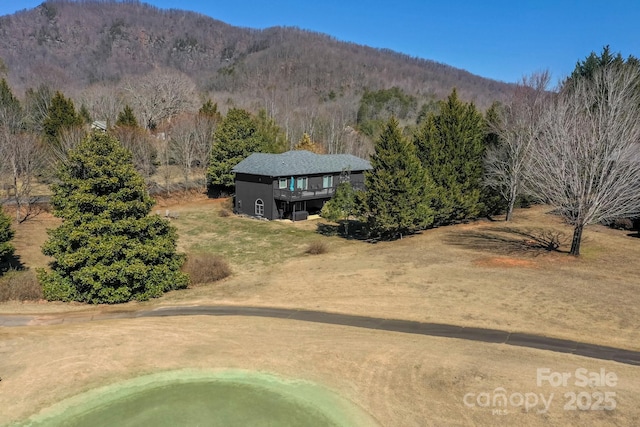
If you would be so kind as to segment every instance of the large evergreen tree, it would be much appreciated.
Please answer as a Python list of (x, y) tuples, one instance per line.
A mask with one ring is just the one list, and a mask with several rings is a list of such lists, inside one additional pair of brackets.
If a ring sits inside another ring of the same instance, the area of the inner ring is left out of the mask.
[(336, 189), (334, 196), (323, 205), (321, 213), (322, 217), (334, 222), (339, 223), (343, 226), (344, 236), (348, 236), (349, 230), (348, 231), (349, 218), (356, 213), (358, 206), (358, 196), (350, 181), (346, 180), (339, 183)]
[(371, 236), (384, 239), (391, 239), (423, 229), (433, 224), (434, 214), (431, 208), (432, 185), (420, 163), (413, 142), (404, 138), (396, 119), (392, 117), (388, 122), (376, 142), (374, 154), (371, 159), (372, 170), (365, 172), (366, 194), (366, 213)]
[(67, 98), (58, 90), (52, 98), (49, 106), (47, 115), (43, 123), (43, 128), (46, 140), (51, 144), (57, 144), (59, 135), (63, 129), (70, 128), (76, 126), (81, 126), (83, 123), (82, 117), (76, 112), (73, 101)]
[(125, 105), (124, 109), (118, 113), (116, 121), (116, 126), (121, 127), (138, 128), (138, 123), (132, 109), (129, 105)]
[(0, 128), (7, 134), (14, 134), (21, 130), (23, 123), (23, 112), (20, 103), (11, 90), (11, 89), (4, 78), (0, 82)]
[(435, 207), (437, 224), (444, 224), (475, 217), (481, 212), (482, 206), (480, 202), (483, 170), (484, 139), (486, 130), (484, 118), (472, 103), (464, 103), (458, 98), (455, 88), (446, 101), (441, 101), (438, 114), (431, 114), (415, 134), (415, 143), (418, 149), (418, 155), (427, 174), (436, 185)]
[(91, 303), (122, 303), (133, 299), (142, 300), (160, 296), (164, 291), (186, 287), (189, 278), (179, 271), (185, 257), (176, 253), (176, 231), (166, 220), (156, 215), (149, 215), (153, 202), (146, 190), (143, 178), (134, 170), (131, 153), (109, 134), (92, 133), (77, 148), (69, 152), (69, 161), (61, 164), (57, 173), (59, 183), (52, 186), (53, 195), (51, 201), (55, 215), (64, 220), (59, 227), (49, 231), (49, 238), (43, 247), (43, 254), (53, 257), (50, 271), (39, 270), (39, 274), (45, 297), (51, 300), (80, 301)]
[(11, 225), (12, 221), (10, 216), (4, 213), (4, 211), (0, 210), (0, 262), (5, 262), (14, 252), (14, 247), (11, 242), (14, 236), (14, 231)]
[(231, 191), (234, 184), (234, 175), (230, 170), (251, 153), (262, 151), (264, 142), (258, 131), (257, 125), (250, 113), (245, 110), (233, 108), (228, 111), (227, 115), (216, 129), (214, 135), (214, 143), (211, 151), (210, 162), (207, 172), (207, 179), (208, 185), (213, 193), (222, 193)]
[(620, 67), (624, 65), (636, 68), (638, 70), (640, 70), (640, 60), (637, 58), (631, 55), (626, 59), (623, 58), (620, 52), (613, 54), (610, 48), (608, 45), (603, 47), (602, 51), (599, 55), (593, 52), (582, 61), (578, 61), (574, 70), (570, 76), (565, 80), (564, 85), (577, 80), (583, 77), (590, 78), (601, 69), (605, 67)]

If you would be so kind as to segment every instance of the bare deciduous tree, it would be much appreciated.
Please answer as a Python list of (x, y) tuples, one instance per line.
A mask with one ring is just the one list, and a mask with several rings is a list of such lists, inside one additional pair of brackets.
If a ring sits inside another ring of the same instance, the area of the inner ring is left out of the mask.
[(35, 183), (37, 174), (41, 172), (44, 167), (44, 149), (41, 144), (37, 135), (29, 132), (24, 132), (19, 134), (14, 135), (11, 140), (6, 140), (2, 147), (2, 157), (4, 158), (13, 182), (13, 195), (11, 199), (16, 209), (16, 221), (21, 223), (38, 214), (40, 211), (37, 205), (40, 198), (33, 195), (33, 187)]
[(148, 184), (156, 169), (157, 150), (153, 142), (153, 136), (149, 134), (146, 130), (136, 127), (123, 126), (116, 127), (110, 131), (120, 142), (126, 148), (131, 151), (135, 168), (143, 177)]
[(574, 229), (570, 254), (579, 255), (583, 229), (589, 224), (624, 216), (640, 215), (640, 140), (639, 77), (638, 70), (628, 66), (607, 66), (596, 70), (591, 78), (579, 78), (569, 82), (545, 112), (541, 136), (532, 147), (531, 166), (526, 184), (544, 201), (555, 207), (559, 213)]
[(94, 85), (84, 90), (81, 95), (79, 103), (87, 106), (93, 119), (96, 120), (106, 121), (109, 127), (115, 124), (118, 114), (124, 107), (122, 102), (115, 93), (114, 88), (100, 85)]
[(175, 121), (170, 133), (169, 147), (171, 160), (180, 168), (182, 174), (184, 187), (188, 189), (195, 176), (197, 176), (196, 181), (199, 185), (206, 186), (205, 172), (209, 161), (214, 132), (216, 127), (215, 118), (202, 114), (195, 115), (182, 115)]
[(124, 85), (124, 89), (134, 110), (140, 117), (139, 123), (149, 129), (153, 129), (163, 121), (194, 109), (196, 97), (196, 87), (192, 80), (184, 74), (173, 71), (157, 70), (143, 77), (128, 82)]
[(52, 151), (53, 156), (48, 157), (52, 167), (58, 162), (66, 162), (69, 151), (77, 147), (87, 135), (87, 130), (81, 126), (73, 126), (75, 127), (65, 128), (61, 130), (58, 144), (52, 145), (48, 148)]
[(485, 185), (497, 190), (507, 202), (506, 222), (511, 219), (516, 200), (523, 190), (525, 172), (530, 160), (531, 147), (540, 134), (545, 103), (549, 96), (547, 89), (550, 79), (548, 70), (540, 73), (536, 73), (529, 77), (524, 77), (514, 90), (512, 97), (508, 103), (500, 107), (498, 116), (497, 123), (490, 123), (491, 128), (499, 136), (499, 142), (497, 146), (488, 147), (485, 156)]
[(169, 144), (170, 155), (174, 162), (179, 166), (182, 173), (184, 188), (188, 190), (192, 169), (196, 162), (197, 152), (197, 142), (195, 130), (195, 121), (194, 117), (185, 115), (176, 120), (174, 125), (171, 130)]
[(203, 187), (206, 187), (206, 170), (209, 163), (214, 134), (218, 124), (216, 118), (202, 114), (198, 114), (195, 118), (194, 128), (195, 138), (195, 154), (196, 166), (198, 170), (198, 175), (202, 180)]

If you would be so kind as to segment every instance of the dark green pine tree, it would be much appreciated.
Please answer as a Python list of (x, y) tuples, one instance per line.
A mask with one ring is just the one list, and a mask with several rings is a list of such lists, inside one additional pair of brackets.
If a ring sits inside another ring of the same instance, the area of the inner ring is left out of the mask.
[(81, 126), (83, 123), (82, 117), (76, 113), (73, 101), (64, 97), (62, 93), (57, 91), (52, 98), (48, 109), (48, 113), (43, 123), (43, 129), (45, 138), (49, 144), (57, 144), (60, 133), (63, 129), (71, 128), (75, 126)]
[(459, 100), (455, 88), (446, 101), (441, 101), (438, 113), (430, 115), (416, 133), (414, 138), (420, 160), (428, 175), (435, 184), (435, 224), (440, 225), (476, 217), (480, 214), (482, 209), (481, 198), (482, 177), (483, 173), (484, 138), (486, 134), (486, 126), (484, 118), (472, 103), (464, 103)]
[(216, 129), (214, 135), (214, 143), (211, 151), (210, 164), (207, 170), (207, 180), (210, 192), (214, 194), (226, 193), (232, 190), (234, 183), (234, 175), (231, 170), (241, 161), (252, 153), (262, 151), (264, 142), (258, 131), (256, 122), (247, 110), (233, 108), (228, 111), (227, 115)]
[(138, 123), (132, 109), (129, 105), (125, 105), (124, 109), (118, 113), (116, 121), (116, 126), (121, 127), (125, 127), (136, 128), (138, 127)]
[(198, 112), (199, 115), (205, 116), (211, 119), (216, 123), (220, 122), (222, 120), (222, 116), (218, 110), (218, 106), (217, 103), (213, 103), (211, 99), (208, 99), (201, 107)]
[(76, 301), (91, 303), (119, 303), (156, 297), (169, 290), (183, 288), (188, 284), (188, 277), (180, 271), (185, 256), (176, 253), (176, 231), (166, 220), (156, 215), (149, 215), (153, 202), (147, 192), (143, 178), (135, 171), (129, 152), (114, 138), (104, 133), (91, 133), (76, 149), (69, 151), (69, 161), (61, 164), (57, 172), (59, 183), (52, 186), (52, 204), (55, 215), (63, 220), (59, 227), (49, 231), (49, 238), (43, 247), (43, 254), (53, 257), (50, 271), (39, 270), (38, 274), (46, 298), (51, 300)]
[(85, 104), (82, 104), (78, 114), (81, 119), (83, 123), (90, 124), (92, 123), (92, 120), (91, 115), (88, 109)]
[(11, 243), (15, 233), (12, 227), (12, 218), (1, 210), (0, 211), (0, 263), (6, 262), (9, 257), (14, 254), (14, 247)]
[(369, 230), (372, 237), (384, 239), (392, 239), (418, 231), (432, 225), (434, 217), (434, 213), (431, 207), (432, 185), (421, 165), (413, 142), (404, 138), (396, 119), (392, 117), (383, 130), (375, 145), (375, 152), (371, 159), (372, 170), (365, 172), (366, 194), (366, 212)]
[(0, 107), (4, 109), (20, 110), (20, 104), (17, 98), (14, 96), (12, 91), (5, 79), (3, 78), (0, 82)]
[(21, 106), (19, 101), (13, 94), (4, 77), (0, 82), (0, 125), (6, 126), (11, 133), (15, 133), (19, 131), (23, 124), (23, 115)]
[(344, 237), (348, 236), (349, 230), (348, 228), (350, 216), (355, 214), (358, 208), (357, 204), (358, 202), (355, 190), (349, 181), (345, 181), (338, 184), (334, 196), (323, 205), (321, 213), (322, 217), (334, 222), (338, 223), (342, 226)]
[[(503, 213), (508, 208), (508, 203), (502, 195), (499, 190), (483, 183), (481, 194), (481, 200), (482, 210), (481, 214), (489, 217)], [(483, 144), (485, 149), (493, 147), (497, 147), (500, 143), (500, 138), (495, 130), (498, 124), (499, 118), (499, 110), (501, 107), (499, 103), (494, 102), (485, 113), (485, 132)], [(485, 174), (483, 162), (483, 176)]]

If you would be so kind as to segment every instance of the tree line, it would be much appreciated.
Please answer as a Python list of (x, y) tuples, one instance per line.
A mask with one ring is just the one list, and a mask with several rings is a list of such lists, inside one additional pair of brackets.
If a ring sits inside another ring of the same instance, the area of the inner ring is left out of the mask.
[[(349, 217), (358, 215), (372, 239), (395, 239), (427, 228), (460, 222), (506, 210), (508, 222), (519, 197), (528, 197), (550, 205), (575, 229), (570, 254), (579, 255), (583, 228), (591, 223), (640, 214), (640, 64), (633, 56), (626, 60), (605, 48), (600, 56), (593, 54), (578, 64), (576, 71), (555, 91), (547, 90), (549, 75), (544, 72), (522, 80), (508, 103), (495, 105), (483, 115), (473, 103), (460, 100), (455, 89), (416, 125), (403, 128), (393, 115), (381, 128), (371, 158), (372, 170), (365, 172), (365, 192), (355, 192), (346, 181), (339, 184), (335, 197), (323, 207), (323, 216), (349, 224)], [(55, 215), (63, 219), (62, 225), (51, 231), (42, 251), (54, 259), (50, 270), (37, 272), (47, 299), (116, 303), (150, 298), (187, 285), (189, 279), (179, 270), (185, 258), (176, 252), (176, 231), (166, 220), (150, 214), (152, 203), (145, 180), (146, 167), (157, 167), (157, 160), (148, 165), (135, 159), (142, 136), (151, 134), (141, 126), (133, 109), (127, 105), (118, 114), (114, 127), (81, 130), (90, 118), (59, 91), (48, 99), (37, 91), (29, 92), (24, 106), (14, 97), (5, 80), (0, 82), (0, 141), (4, 170), (22, 183), (16, 194), (29, 195), (30, 178), (41, 176), (46, 168), (33, 168), (41, 161), (51, 169), (52, 206)], [(264, 112), (254, 115), (242, 109), (230, 109), (224, 118), (210, 99), (193, 116), (172, 115), (172, 133), (164, 140), (172, 150), (158, 151), (154, 156), (171, 156), (173, 165), (183, 167), (185, 183), (191, 178), (190, 168), (200, 168), (211, 189), (230, 190), (233, 184), (232, 167), (254, 151), (285, 151), (288, 146), (280, 128)], [(13, 254), (11, 221), (4, 213), (0, 217), (0, 258)], [(30, 214), (24, 196), (16, 198), (17, 221), (24, 221)], [(295, 148), (317, 150), (319, 146), (305, 133)], [(31, 153), (47, 154), (43, 157), (31, 157)]]
[(366, 173), (366, 190), (363, 195), (353, 191), (347, 184), (339, 186), (336, 197), (324, 206), (323, 214), (331, 219), (348, 223), (349, 216), (356, 215), (367, 224), (368, 236), (379, 239), (392, 239), (427, 228), (476, 218), (480, 215), (504, 211), (509, 222), (518, 200), (527, 199), (550, 205), (574, 230), (570, 254), (579, 256), (583, 230), (586, 225), (626, 217), (640, 216), (640, 63), (635, 57), (624, 60), (620, 54), (614, 55), (606, 46), (600, 56), (594, 53), (577, 64), (576, 70), (554, 91), (548, 89), (550, 77), (548, 72), (537, 73), (519, 83), (508, 102), (493, 105), (483, 116), (472, 103), (460, 102), (455, 91), (444, 101), (439, 102), (437, 111), (428, 113), (424, 121), (406, 136), (395, 118), (390, 119), (376, 142), (371, 161), (373, 169)]

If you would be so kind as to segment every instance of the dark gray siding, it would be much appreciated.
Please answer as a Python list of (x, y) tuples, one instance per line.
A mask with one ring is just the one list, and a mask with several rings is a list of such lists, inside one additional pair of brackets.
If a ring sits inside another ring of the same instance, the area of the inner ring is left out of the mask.
[(278, 217), (273, 195), (273, 179), (269, 177), (245, 174), (236, 174), (235, 187), (235, 212), (252, 216), (257, 216), (255, 210), (256, 200), (261, 199), (264, 204), (264, 217), (268, 219), (275, 219)]
[[(272, 220), (290, 216), (296, 202), (304, 203), (306, 210), (319, 211), (324, 203), (332, 196), (333, 190), (328, 193), (323, 188), (323, 176), (333, 175), (332, 189), (336, 188), (340, 182), (341, 173), (302, 175), (294, 176), (294, 179), (301, 177), (307, 177), (307, 195), (296, 194), (288, 191), (291, 185), (291, 176), (281, 177), (288, 179), (284, 199), (282, 192), (279, 188), (279, 178), (241, 173), (236, 173), (236, 179), (235, 212), (252, 216), (256, 216), (255, 203), (257, 199), (262, 199), (264, 206), (264, 213), (263, 217)], [(357, 188), (364, 188), (364, 173), (360, 171), (350, 172), (350, 182)], [(294, 189), (298, 190), (295, 182)]]

